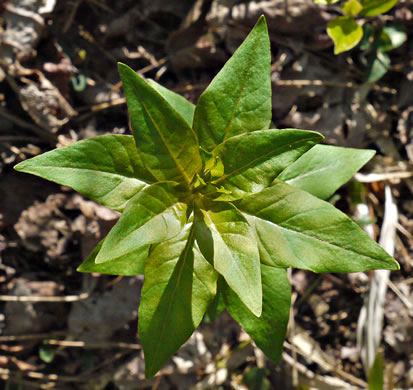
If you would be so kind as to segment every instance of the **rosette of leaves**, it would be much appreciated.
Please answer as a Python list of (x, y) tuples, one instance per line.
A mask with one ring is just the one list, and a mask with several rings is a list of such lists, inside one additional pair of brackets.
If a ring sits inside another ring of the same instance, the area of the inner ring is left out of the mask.
[(290, 311), (290, 287), (285, 268), (292, 267), (319, 272), (352, 272), (376, 269), (398, 269), (398, 263), (343, 213), (325, 201), (364, 164), (373, 156), (374, 151), (349, 149), (316, 144), (324, 139), (316, 132), (293, 129), (271, 129), (270, 43), (265, 18), (261, 17), (250, 34), (200, 97), (196, 106), (153, 81), (145, 81), (126, 65), (118, 64), (128, 106), (133, 135), (103, 135), (40, 155), (17, 165), (16, 170), (37, 175), (67, 186), (104, 205), (122, 213), (118, 222), (78, 270), (82, 272), (97, 272), (118, 275), (145, 274), (139, 313), (139, 332), (144, 351), (147, 377), (152, 377), (192, 334), (207, 312), (212, 319), (225, 307), (270, 359), (279, 361)]

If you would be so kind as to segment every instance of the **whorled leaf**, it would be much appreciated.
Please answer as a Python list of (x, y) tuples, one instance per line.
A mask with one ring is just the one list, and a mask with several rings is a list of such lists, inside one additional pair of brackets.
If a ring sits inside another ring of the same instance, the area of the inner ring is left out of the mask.
[(188, 188), (195, 174), (200, 172), (202, 164), (197, 137), (189, 124), (167, 101), (164, 97), (126, 65), (119, 63), (119, 71), (122, 81), (130, 115), (131, 124), (137, 148), (146, 167), (158, 181), (175, 181), (182, 184)]
[(231, 290), (228, 285), (224, 285), (223, 292), (225, 306), (230, 314), (243, 328), (251, 337), (259, 348), (271, 359), (275, 362), (280, 361), (289, 318), (291, 297), (291, 289), (286, 270), (262, 264), (261, 265), (261, 273), (263, 294), (262, 313), (259, 318), (252, 314)]
[(108, 262), (97, 264), (95, 262), (97, 256), (103, 244), (104, 240), (101, 240), (84, 262), (77, 268), (78, 272), (107, 274), (112, 275), (132, 276), (136, 275), (143, 274), (146, 260), (148, 256), (150, 244), (138, 248), (117, 258), (115, 258)]
[(193, 127), (199, 138), (200, 146), (207, 151), (211, 151), (219, 144), (231, 137), (244, 133), (268, 128), (271, 121), (271, 98), (270, 65), (271, 61), (270, 44), (265, 18), (261, 17), (252, 31), (199, 98), (195, 111)]
[(134, 252), (140, 247), (170, 239), (177, 235), (185, 224), (187, 220), (187, 204), (179, 201), (179, 194), (175, 191), (172, 183), (164, 182), (160, 182), (147, 187), (129, 201), (120, 219), (105, 238), (103, 245), (95, 260), (97, 264), (106, 262)]
[(219, 202), (210, 202), (207, 207), (201, 208), (197, 212), (195, 219), (196, 240), (204, 256), (223, 277), (225, 281), (254, 315), (260, 316), (262, 303), (262, 293), (259, 255), (253, 230), (244, 216), (233, 206), (229, 203)]
[(151, 87), (155, 89), (185, 120), (189, 126), (192, 126), (195, 109), (195, 105), (190, 102), (180, 95), (164, 87), (152, 79), (147, 80)]
[(232, 193), (220, 195), (219, 200), (231, 200), (238, 199), (248, 194), (259, 192), (269, 185), (277, 176), (283, 170), (311, 148), (323, 139), (322, 135), (315, 132), (293, 129), (272, 129), (243, 134), (230, 138), (218, 146), (212, 153), (221, 158), (224, 166), (224, 174), (213, 182), (217, 187), (222, 186)]
[(214, 322), (225, 309), (225, 304), (222, 292), (223, 286), (224, 285), (226, 285), (225, 281), (221, 275), (218, 276), (217, 287), (217, 292), (213, 300), (208, 307), (205, 316), (205, 320), (208, 322)]
[(348, 181), (354, 174), (374, 156), (376, 151), (347, 148), (325, 145), (316, 145), (281, 172), (277, 178), (296, 188), (306, 191), (315, 196), (321, 199), (326, 199), (333, 195), (335, 191)]
[(145, 271), (145, 278), (139, 312), (139, 332), (145, 355), (145, 369), (147, 378), (153, 376), (191, 335), (198, 326), (202, 319), (208, 306), (216, 294), (217, 274), (211, 265), (203, 256), (194, 242), (194, 232), (193, 225), (189, 222), (177, 237), (157, 245), (152, 250), (146, 264)]
[(255, 228), (261, 259), (264, 264), (285, 268), (290, 267), (310, 270), (314, 272), (354, 272), (378, 269), (386, 269), (395, 270), (399, 269), (398, 263), (383, 249), (375, 242), (352, 220), (329, 203), (315, 197), (306, 192), (295, 188), (276, 179), (271, 187), (266, 188), (260, 193), (249, 196), (236, 203), (237, 208), (244, 214)]
[(157, 181), (145, 167), (136, 148), (133, 137), (122, 135), (104, 135), (77, 142), (69, 146), (53, 150), (22, 162), (15, 166), (15, 170), (33, 174), (62, 185), (69, 186), (83, 195), (115, 210), (122, 211), (129, 199), (149, 184)]

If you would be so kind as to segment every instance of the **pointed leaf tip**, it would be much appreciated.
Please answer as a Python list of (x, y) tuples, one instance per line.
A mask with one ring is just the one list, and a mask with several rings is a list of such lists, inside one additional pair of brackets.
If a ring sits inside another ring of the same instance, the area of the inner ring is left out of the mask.
[(267, 129), (271, 122), (271, 64), (270, 41), (266, 23), (264, 18), (260, 18), (255, 26), (232, 56), (203, 93), (198, 100), (194, 116), (193, 127), (198, 136), (200, 146), (209, 153), (218, 145), (227, 139), (240, 134)]
[(260, 24), (264, 24), (267, 25), (266, 18), (264, 14), (262, 14), (259, 18), (256, 24), (256, 25)]
[(193, 178), (202, 168), (202, 162), (200, 157), (197, 137), (191, 127), (187, 122), (161, 94), (133, 70), (123, 63), (118, 69), (123, 83), (123, 88), (129, 112), (131, 126), (138, 151), (144, 160), (147, 168), (158, 181), (176, 181), (188, 188)]

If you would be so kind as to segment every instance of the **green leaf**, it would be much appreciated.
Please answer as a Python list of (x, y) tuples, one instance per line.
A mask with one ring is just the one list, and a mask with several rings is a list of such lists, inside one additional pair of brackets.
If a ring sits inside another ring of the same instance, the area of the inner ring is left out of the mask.
[(361, 50), (368, 50), (372, 45), (374, 41), (374, 29), (371, 25), (367, 23), (363, 25), (363, 37), (361, 41), (359, 46)]
[(131, 122), (136, 144), (146, 167), (158, 181), (174, 181), (184, 184), (188, 189), (194, 175), (200, 172), (202, 164), (196, 135), (183, 117), (169, 104), (165, 98), (126, 65), (119, 63), (119, 71), (122, 81), (130, 115)]
[(342, 8), (343, 12), (346, 16), (353, 17), (353, 18), (359, 14), (363, 8), (363, 7), (358, 0), (349, 0), (344, 3)]
[(268, 369), (260, 368), (256, 367), (252, 367), (244, 372), (242, 382), (247, 386), (248, 390), (271, 390), (271, 385), (270, 381), (265, 377), (270, 373)]
[(384, 52), (392, 50), (401, 46), (407, 39), (407, 35), (404, 26), (400, 25), (394, 23), (394, 24), (385, 27), (381, 30), (378, 41), (378, 50)]
[(106, 237), (100, 251), (97, 255), (95, 261), (97, 264), (106, 262), (133, 253), (143, 246), (167, 240), (177, 235), (185, 224), (187, 219), (186, 216), (187, 204), (180, 202), (178, 194), (175, 191), (172, 184), (163, 182), (148, 186), (129, 201), (120, 219)]
[(362, 0), (361, 3), (363, 7), (362, 14), (363, 15), (369, 17), (373, 17), (387, 12), (392, 8), (398, 3), (398, 0)]
[(356, 46), (362, 38), (363, 34), (363, 30), (361, 26), (352, 18), (347, 16), (341, 16), (332, 20), (328, 23), (327, 30), (328, 34), (334, 42), (335, 45), (334, 52), (336, 55), (349, 50)]
[(262, 264), (261, 265), (261, 272), (263, 296), (262, 313), (259, 318), (252, 314), (232, 291), (228, 286), (224, 286), (223, 293), (226, 307), (230, 314), (242, 327), (251, 337), (259, 348), (271, 359), (275, 362), (280, 361), (289, 318), (291, 297), (291, 289), (286, 270)]
[(354, 174), (374, 156), (375, 151), (346, 148), (324, 145), (316, 145), (283, 171), (277, 178), (294, 187), (308, 192), (321, 199), (326, 199), (333, 195), (335, 191), (348, 181)]
[(281, 130), (273, 129), (244, 134), (230, 138), (217, 147), (213, 152), (222, 159), (225, 169), (224, 174), (213, 183), (217, 186), (223, 186), (233, 193), (228, 195), (223, 194), (218, 198), (227, 200), (238, 199), (246, 194), (258, 192), (268, 186), (280, 172), (324, 138), (322, 135), (315, 132), (292, 129), (285, 129)]
[(46, 363), (50, 363), (53, 361), (56, 354), (56, 348), (50, 345), (46, 345), (48, 344), (40, 346), (39, 351), (39, 355), (40, 359)]
[(220, 143), (233, 136), (244, 133), (268, 128), (271, 121), (271, 95), (270, 68), (271, 64), (270, 43), (265, 18), (262, 16), (244, 42), (228, 61), (201, 96), (196, 107), (194, 119), (194, 128), (199, 138), (201, 147), (208, 151), (212, 151)]
[(315, 197), (306, 192), (295, 188), (276, 179), (271, 187), (264, 190), (260, 193), (249, 196), (235, 203), (238, 209), (245, 215), (249, 216), (250, 224), (255, 225), (256, 233), (259, 244), (261, 260), (264, 264), (280, 267), (291, 267), (305, 269), (315, 272), (355, 272), (376, 269), (398, 270), (399, 266), (397, 262), (362, 230), (348, 217), (330, 204)]
[(205, 321), (208, 323), (215, 321), (224, 310), (225, 308), (225, 304), (224, 299), (222, 293), (222, 286), (225, 282), (221, 275), (218, 277), (217, 286), (217, 292), (213, 300), (209, 306), (206, 312), (205, 317)]
[(208, 306), (213, 299), (216, 293), (217, 274), (209, 263), (202, 255), (194, 242), (194, 230), (191, 224), (187, 224), (181, 233), (175, 238), (155, 246), (148, 259), (145, 269), (145, 278), (139, 312), (139, 332), (144, 351), (147, 378), (153, 376), (191, 335), (201, 321)]
[(236, 293), (244, 304), (257, 316), (261, 315), (262, 294), (259, 255), (253, 231), (246, 219), (235, 207), (228, 203), (220, 202), (212, 202), (195, 214), (195, 220), (196, 238), (201, 251), (206, 258), (223, 277), (232, 290)]
[(122, 135), (104, 135), (77, 142), (69, 146), (53, 150), (22, 162), (14, 167), (17, 171), (30, 173), (55, 182), (62, 185), (69, 186), (83, 195), (115, 210), (122, 211), (129, 199), (145, 187), (147, 183), (152, 183), (157, 180), (146, 170), (137, 151), (133, 137)]
[(95, 259), (103, 244), (104, 240), (101, 240), (99, 244), (95, 248), (85, 261), (77, 268), (77, 272), (96, 273), (114, 275), (132, 276), (136, 275), (143, 274), (146, 260), (148, 255), (150, 245), (140, 247), (131, 252), (107, 262), (98, 264), (95, 263)]
[(148, 79), (147, 81), (151, 87), (155, 89), (185, 120), (189, 126), (192, 126), (195, 109), (195, 105), (191, 103), (182, 96), (164, 87), (152, 79)]
[(377, 81), (386, 74), (390, 67), (391, 62), (390, 58), (387, 54), (380, 51), (374, 51), (370, 56), (368, 61), (367, 78), (367, 82), (372, 83)]
[(383, 390), (384, 388), (384, 371), (383, 358), (382, 353), (378, 353), (371, 369), (368, 376), (368, 390)]

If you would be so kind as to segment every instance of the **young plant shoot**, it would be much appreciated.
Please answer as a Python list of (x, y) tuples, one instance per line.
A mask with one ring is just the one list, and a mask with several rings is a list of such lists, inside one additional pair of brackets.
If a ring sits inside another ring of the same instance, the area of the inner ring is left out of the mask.
[(18, 164), (15, 170), (33, 174), (72, 188), (85, 196), (122, 213), (118, 222), (80, 267), (78, 271), (120, 275), (145, 275), (139, 312), (139, 332), (144, 351), (147, 377), (152, 377), (194, 332), (207, 312), (210, 318), (216, 317), (224, 306), (269, 358), (276, 362), (280, 358), (290, 310), (290, 289), (286, 268), (291, 267), (319, 272), (354, 272), (378, 269), (399, 270), (399, 264), (350, 219), (326, 200), (374, 155), (374, 151), (318, 145), (324, 138), (321, 134), (306, 130), (269, 128), (271, 121), (270, 42), (265, 18), (261, 17), (249, 35), (200, 97), (196, 106), (151, 80), (144, 80), (125, 64), (118, 64), (128, 106), (133, 135), (102, 135), (48, 152)]

